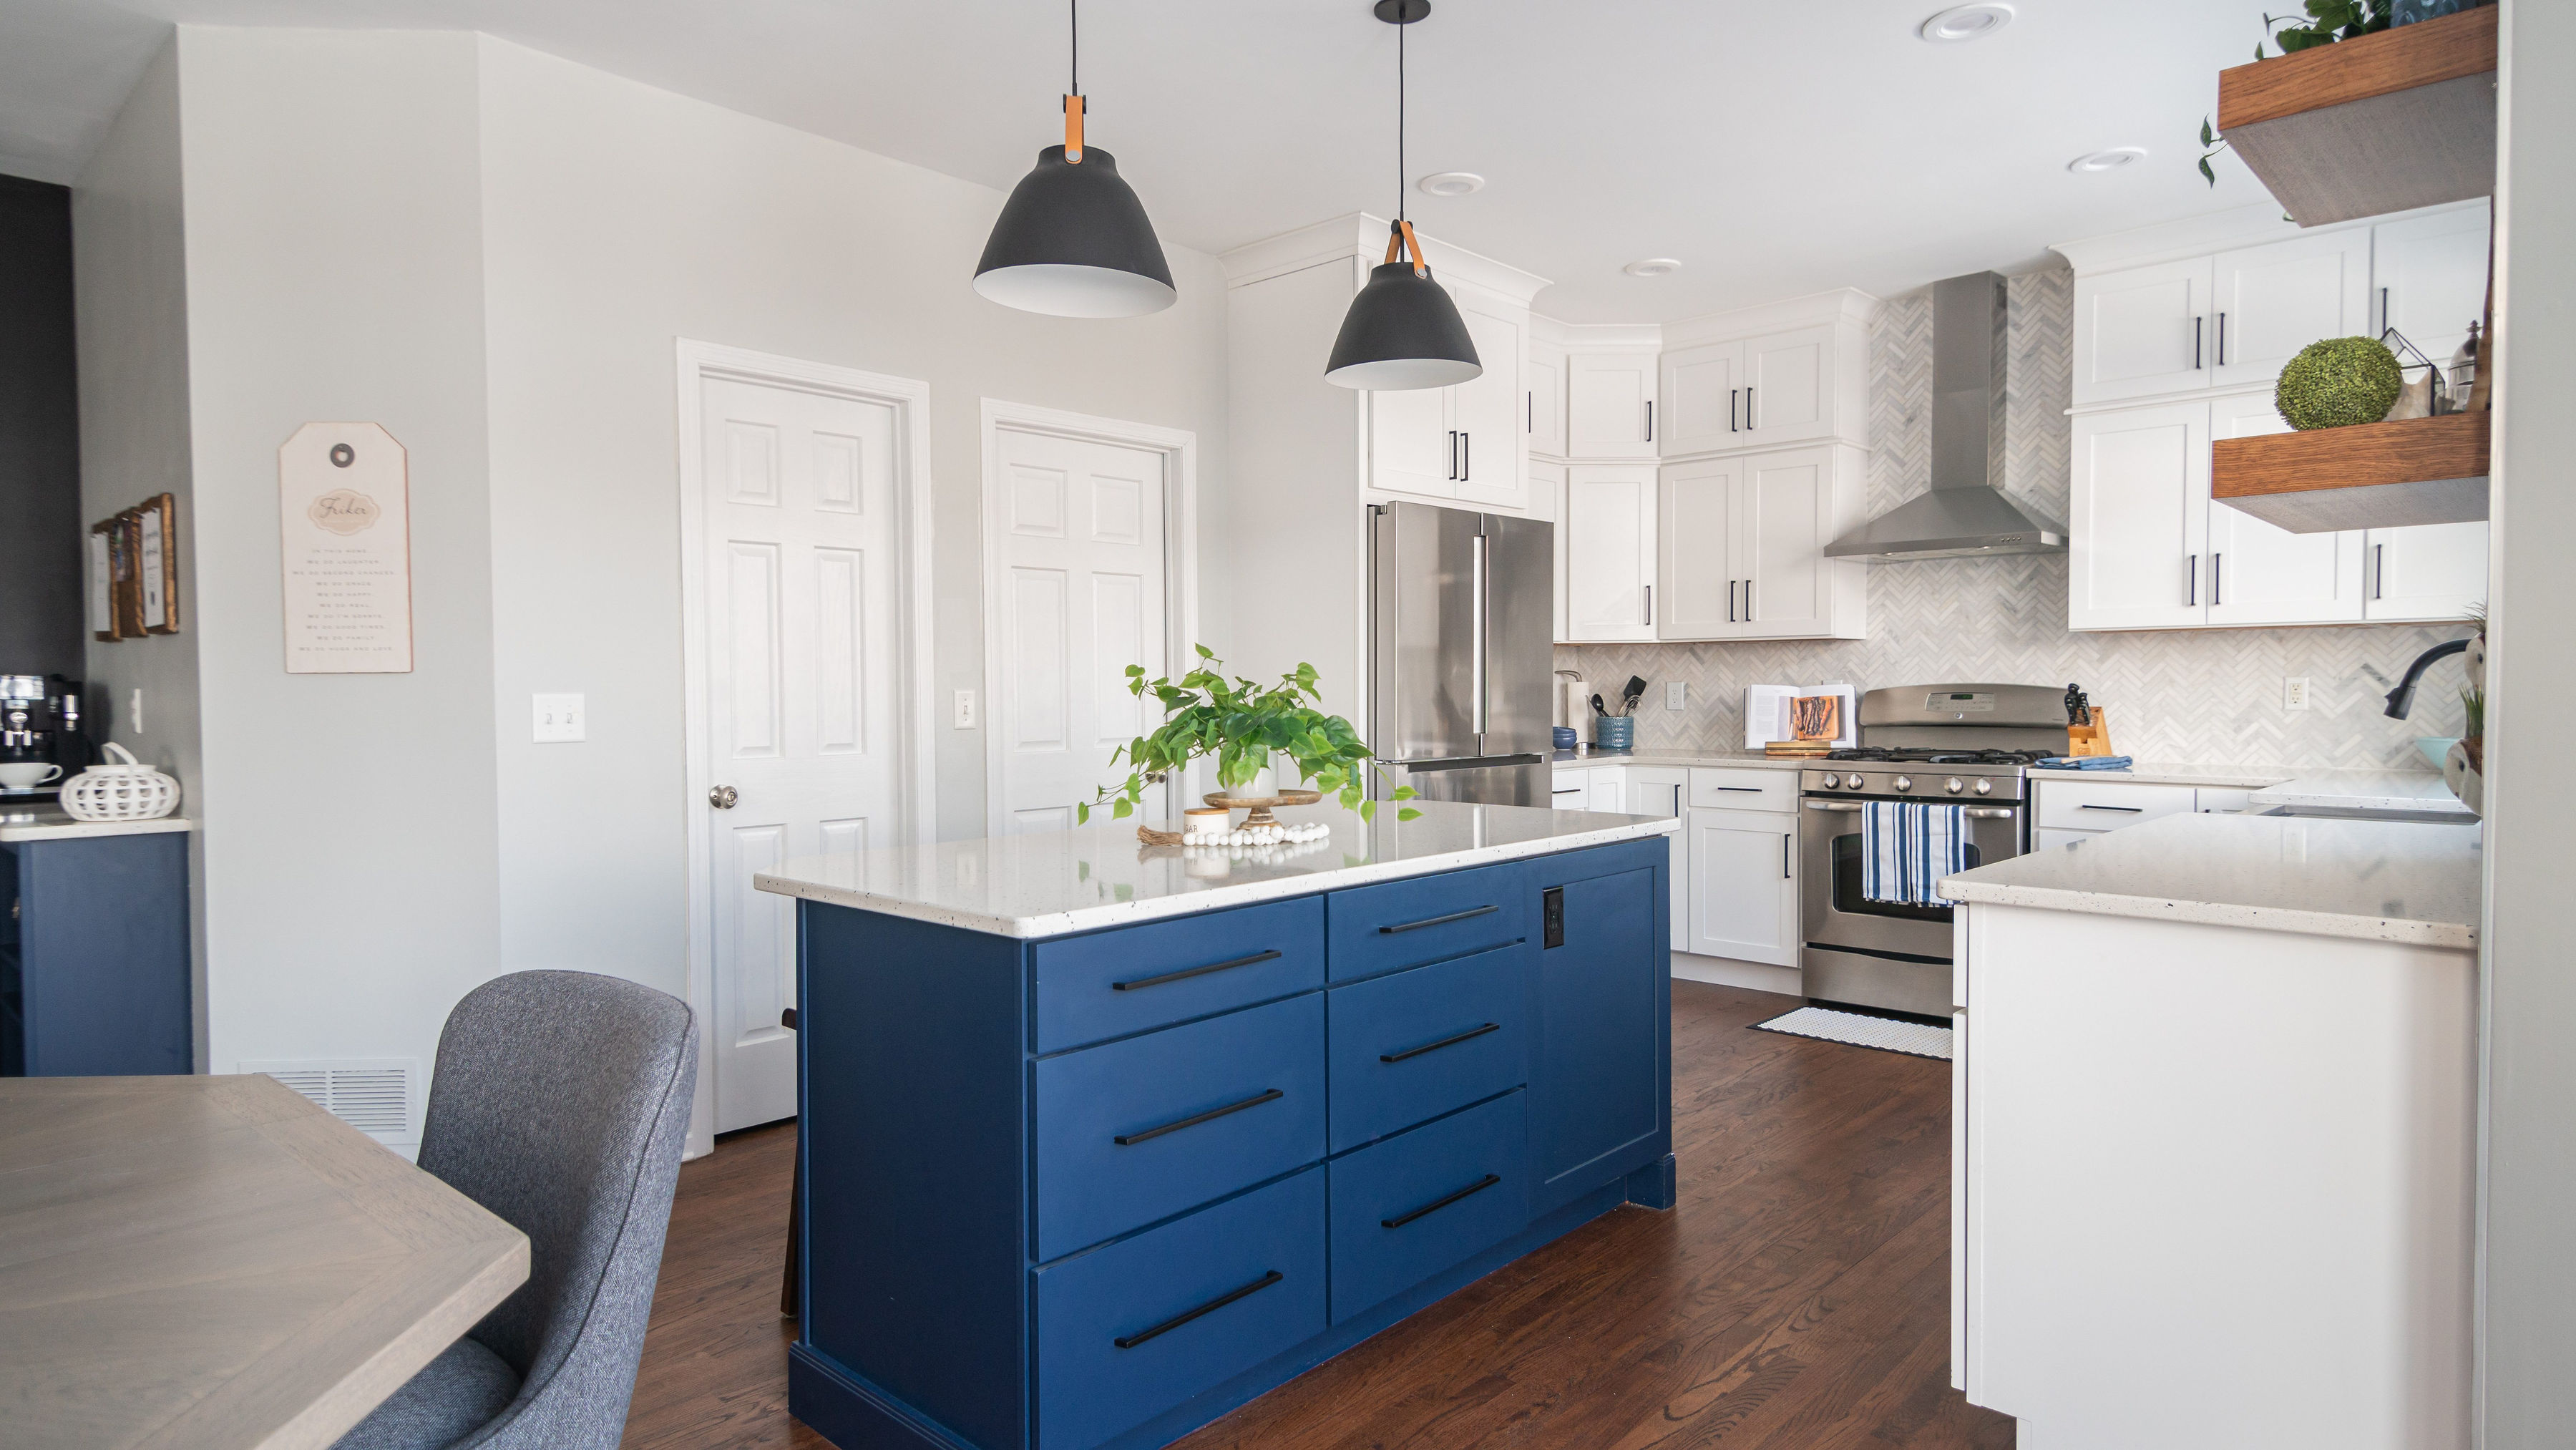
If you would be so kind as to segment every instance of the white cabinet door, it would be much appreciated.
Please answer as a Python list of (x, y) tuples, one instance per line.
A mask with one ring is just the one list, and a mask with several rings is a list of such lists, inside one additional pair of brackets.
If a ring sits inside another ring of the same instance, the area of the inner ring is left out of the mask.
[(1568, 608), (1571, 637), (1584, 641), (1654, 640), (1653, 588), (1657, 529), (1655, 469), (1642, 466), (1575, 465), (1568, 469), (1568, 503), (1566, 511)]
[(2069, 628), (2078, 630), (2195, 627), (2205, 623), (2205, 589), (2201, 580), (2209, 507), (2210, 405), (2204, 402), (2142, 406), (2075, 418), (2072, 449)]
[(1740, 607), (1741, 580), (1733, 531), (1745, 461), (1738, 458), (1721, 458), (1666, 466), (1661, 470), (1660, 565), (1657, 573), (1661, 587), (1657, 637), (1668, 640), (1715, 639), (1741, 636), (1745, 628)]
[(1653, 458), (1656, 451), (1652, 437), (1657, 358), (1651, 354), (1574, 354), (1568, 358), (1568, 448), (1570, 457), (1587, 460)]
[(1763, 638), (1812, 637), (1831, 634), (1834, 571), (1861, 566), (1827, 560), (1822, 551), (1832, 538), (1833, 450), (1829, 445), (1745, 459), (1733, 529), (1745, 636)]
[(1371, 392), (1369, 396), (1369, 480), (1373, 488), (1434, 497), (1456, 496), (1457, 452), (1451, 417), (1451, 388)]
[(2101, 832), (2054, 828), (2038, 828), (2033, 831), (2034, 851), (2071, 846), (2105, 833)]
[(1795, 817), (1777, 813), (1691, 808), (1687, 816), (1688, 952), (1780, 966), (1796, 966), (1796, 884), (1792, 876)]
[(2470, 618), (2473, 609), (2483, 608), (2488, 592), (2489, 524), (2484, 522), (2369, 530), (2364, 537), (2369, 588), (2363, 617), (2372, 621), (2452, 621)]
[(1612, 813), (1624, 813), (1628, 810), (1624, 772), (1619, 767), (1597, 767), (1587, 771), (1587, 791), (1590, 810)]
[(1680, 768), (1634, 767), (1627, 770), (1627, 803), (1624, 809), (1630, 814), (1681, 820), (1684, 826), (1667, 837), (1670, 864), (1669, 873), (1670, 944), (1672, 950), (1688, 950), (1688, 895), (1686, 798), (1688, 770)]
[(1552, 348), (1534, 345), (1524, 362), (1524, 424), (1529, 452), (1558, 459), (1567, 455), (1565, 400), (1565, 354)]
[(2394, 326), (2432, 361), (2445, 364), (2466, 338), (2468, 325), (2484, 318), (2489, 254), (2489, 212), (2483, 199), (2472, 207), (2386, 223), (2373, 228), (2373, 286), (2379, 327)]
[(2081, 405), (2207, 387), (2211, 382), (2208, 342), (2212, 264), (2204, 258), (2079, 277), (2075, 284), (2075, 351), (2072, 402)]
[(1522, 449), (1524, 396), (1519, 377), (1523, 329), (1518, 320), (1471, 306), (1461, 311), (1484, 370), (1480, 377), (1452, 387), (1451, 424), (1460, 436), (1456, 496), (1463, 500), (1515, 510), (1529, 510), (1535, 502), (1529, 494)]
[(1532, 502), (1546, 501), (1554, 524), (1552, 543), (1553, 638), (1556, 643), (1569, 642), (1567, 544), (1569, 535), (1566, 490), (1567, 468), (1561, 464), (1533, 460), (1527, 466)]
[(1662, 356), (1660, 395), (1665, 409), (1657, 443), (1658, 452), (1665, 458), (1717, 451), (1748, 444), (1742, 416), (1745, 345), (1739, 341), (1678, 350)]
[(2318, 340), (2356, 335), (2369, 330), (2371, 241), (2368, 229), (2355, 228), (2223, 253), (2215, 257), (2210, 383), (2223, 388), (2271, 381), (2299, 351)]
[[(2290, 533), (2214, 499), (2209, 504), (2208, 624), (2245, 625), (2357, 622), (2363, 618), (2362, 537), (2359, 530), (2324, 533)], [(2268, 392), (2214, 400), (2211, 405), (2213, 438), (2249, 437), (2288, 432)]]
[(1834, 429), (1833, 327), (1815, 326), (1753, 339), (1744, 345), (1744, 443), (1764, 445), (1792, 443), (1831, 436)]

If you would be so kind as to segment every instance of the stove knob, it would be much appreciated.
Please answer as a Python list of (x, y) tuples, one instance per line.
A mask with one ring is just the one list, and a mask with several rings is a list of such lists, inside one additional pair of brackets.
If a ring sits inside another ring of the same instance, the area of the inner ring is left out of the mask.
[(1911, 790), (1912, 782), (1909, 776), (1900, 775), (1893, 781), (1894, 789), (1899, 792), (1906, 792)]
[(1965, 789), (1965, 784), (1959, 777), (1950, 777), (1946, 783), (1946, 790), (1950, 793), (1959, 793)]
[(1979, 779), (1974, 786), (1975, 793), (1982, 796), (1990, 794), (1993, 788), (1991, 780), (1985, 779)]
[(1848, 788), (1856, 790), (1862, 788), (1865, 780), (1861, 774), (1855, 772), (1848, 775), (1845, 779), (1845, 783)]

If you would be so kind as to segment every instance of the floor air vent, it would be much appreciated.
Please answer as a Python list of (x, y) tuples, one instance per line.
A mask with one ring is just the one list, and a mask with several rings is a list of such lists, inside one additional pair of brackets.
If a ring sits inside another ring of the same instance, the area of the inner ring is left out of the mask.
[(352, 1126), (389, 1145), (412, 1145), (419, 1140), (414, 1124), (412, 1087), (419, 1063), (415, 1058), (243, 1062), (240, 1069), (272, 1076)]

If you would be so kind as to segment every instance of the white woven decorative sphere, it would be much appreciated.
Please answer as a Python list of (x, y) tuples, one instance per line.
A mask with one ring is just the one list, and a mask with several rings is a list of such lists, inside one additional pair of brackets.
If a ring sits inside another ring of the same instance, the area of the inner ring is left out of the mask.
[(144, 765), (124, 746), (111, 742), (104, 747), (111, 762), (93, 766), (62, 783), (59, 803), (67, 814), (83, 820), (117, 821), (156, 819), (171, 814), (178, 804), (179, 789), (177, 780), (153, 767)]

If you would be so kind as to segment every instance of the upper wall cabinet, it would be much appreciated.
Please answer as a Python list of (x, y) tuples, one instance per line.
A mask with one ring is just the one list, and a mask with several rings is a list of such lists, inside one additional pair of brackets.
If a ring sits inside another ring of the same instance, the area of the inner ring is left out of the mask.
[(1866, 566), (1823, 556), (1825, 544), (1863, 519), (1864, 455), (1848, 445), (1831, 444), (1665, 465), (1662, 471), (1658, 577), (1663, 601), (1655, 637), (1666, 640), (1865, 637)]
[(1524, 511), (1539, 505), (1529, 494), (1524, 452), (1524, 395), (1520, 380), (1524, 324), (1510, 310), (1461, 294), (1461, 312), (1485, 370), (1477, 379), (1445, 388), (1370, 393), (1369, 398), (1370, 482), (1378, 489)]
[(1551, 458), (1565, 458), (1568, 452), (1566, 425), (1566, 352), (1543, 343), (1533, 341), (1523, 361), (1524, 426), (1529, 454)]
[(2205, 593), (2201, 577), (2207, 542), (2211, 450), (2209, 403), (2188, 401), (2079, 416), (2074, 420), (2070, 508), (2069, 627), (2076, 630), (2197, 627), (2205, 623)]
[(1567, 469), (1567, 504), (1562, 527), (1565, 541), (1568, 638), (1580, 641), (1650, 641), (1657, 638), (1655, 588), (1658, 523), (1656, 475), (1653, 467), (1637, 465), (1576, 465)]
[(1669, 351), (1661, 359), (1661, 395), (1668, 411), (1658, 448), (1665, 456), (1684, 456), (1740, 449), (1749, 442), (1743, 412), (1746, 345), (1740, 340)]
[(2271, 382), (2303, 348), (2319, 340), (2361, 334), (2370, 328), (2370, 233), (2358, 229), (2304, 237), (2221, 253), (2214, 260), (2211, 385), (2230, 388)]
[(1659, 383), (1665, 418), (1657, 428), (1656, 452), (1668, 459), (1837, 439), (1866, 447), (1867, 298), (1855, 293), (1836, 293), (1674, 326), (1675, 344), (1663, 354)]
[(1657, 359), (1651, 352), (1631, 353), (1574, 353), (1567, 358), (1567, 444), (1569, 456), (1579, 460), (1649, 459), (1657, 454), (1654, 441)]
[(1768, 446), (1832, 437), (1836, 431), (1835, 328), (1814, 326), (1756, 338), (1745, 343), (1743, 410), (1747, 443)]
[(2182, 391), (2209, 386), (2208, 319), (2213, 266), (2207, 257), (2188, 261), (2133, 268), (2076, 280), (2075, 292), (2073, 401), (2079, 405)]
[(2446, 362), (2466, 339), (2470, 323), (2484, 318), (2490, 230), (2488, 205), (2482, 201), (2464, 209), (2382, 223), (2372, 228), (2372, 277), (2377, 320), (2372, 331), (2392, 325), (2430, 359)]

